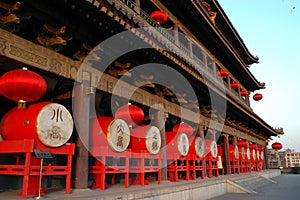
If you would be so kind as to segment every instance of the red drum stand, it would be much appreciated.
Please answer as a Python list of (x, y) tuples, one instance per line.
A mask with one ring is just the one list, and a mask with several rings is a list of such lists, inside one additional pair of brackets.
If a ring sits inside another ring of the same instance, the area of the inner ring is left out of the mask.
[[(159, 185), (161, 182), (161, 167), (162, 153), (160, 152), (156, 154), (151, 154), (147, 151), (142, 151), (142, 150), (139, 152), (135, 152), (131, 154), (131, 159), (129, 170), (130, 168), (130, 183), (134, 185), (148, 185), (148, 181), (152, 181), (152, 177), (153, 173), (157, 173), (157, 180)], [(145, 179), (148, 174), (148, 180), (145, 180)]]
[[(70, 194), (71, 183), (71, 179), (72, 157), (74, 153), (75, 144), (72, 143), (63, 145), (63, 146), (56, 148), (49, 148), (44, 146), (37, 143), (32, 139), (26, 139), (22, 140), (0, 141), (0, 154), (8, 154), (21, 155), (17, 157), (16, 164), (11, 164), (7, 165), (3, 164), (0, 164), (0, 174), (11, 175), (23, 176), (22, 190), (19, 194), (24, 198), (30, 195), (36, 196), (45, 193), (44, 188), (41, 188), (41, 191), (39, 190), (40, 186), (40, 176), (55, 176), (59, 175), (66, 176), (66, 194)], [(52, 155), (67, 155), (67, 163), (63, 166), (59, 166), (50, 164), (41, 168), (41, 159), (36, 157), (34, 154), (34, 149), (38, 149), (45, 150), (49, 151)], [(20, 164), (19, 160), (24, 158), (24, 164)]]
[[(108, 174), (112, 175), (112, 184), (115, 184), (115, 178), (116, 174), (124, 174), (125, 176), (125, 187), (128, 188), (129, 186), (129, 161), (131, 154), (130, 149), (128, 149), (122, 152), (116, 152), (112, 150), (109, 146), (92, 146), (94, 147), (90, 147), (90, 153), (96, 160), (95, 159), (95, 164), (93, 166), (89, 166), (89, 173), (93, 174), (94, 181), (92, 185), (91, 184), (91, 188), (99, 188), (100, 190), (104, 190), (107, 186), (106, 182), (105, 181)], [(114, 163), (115, 162), (110, 163), (109, 164), (108, 159), (114, 159), (112, 158), (117, 158), (123, 161), (124, 162)]]

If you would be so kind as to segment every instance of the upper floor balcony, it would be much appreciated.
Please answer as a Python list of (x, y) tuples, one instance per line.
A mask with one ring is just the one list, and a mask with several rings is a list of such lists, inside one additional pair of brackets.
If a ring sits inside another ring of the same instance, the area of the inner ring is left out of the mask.
[[(144, 31), (166, 49), (174, 54), (185, 62), (194, 70), (198, 72), (208, 81), (212, 83), (218, 88), (219, 87), (215, 85), (224, 85), (226, 95), (233, 99), (241, 105), (248, 110), (251, 110), (249, 100), (249, 93), (242, 95), (241, 92), (244, 88), (237, 80), (237, 78), (230, 75), (230, 71), (226, 76), (220, 76), (218, 73), (220, 69), (226, 70), (226, 66), (222, 66), (222, 63), (217, 62), (217, 60), (213, 58), (213, 56), (205, 50), (204, 51), (205, 47), (203, 47), (193, 39), (180, 32), (178, 34), (178, 29), (169, 30), (163, 27), (153, 19), (150, 17), (150, 13), (148, 13), (142, 9), (142, 7), (138, 6), (131, 0), (119, 0), (127, 5), (130, 9), (132, 13), (133, 19), (138, 21), (140, 26), (144, 28)], [(115, 0), (108, 0), (111, 4), (115, 4)], [(236, 83), (234, 88), (232, 83)]]

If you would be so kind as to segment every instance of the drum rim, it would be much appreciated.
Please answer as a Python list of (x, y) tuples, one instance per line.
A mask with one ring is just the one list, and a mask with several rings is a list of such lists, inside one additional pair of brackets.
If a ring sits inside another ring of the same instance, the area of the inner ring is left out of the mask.
[[(198, 157), (203, 157), (205, 153), (205, 142), (204, 138), (198, 137), (196, 137), (195, 142), (195, 146), (194, 146), (196, 153)], [(199, 150), (197, 143), (198, 144), (197, 140), (200, 141), (202, 141), (201, 151), (199, 153), (198, 149)]]
[[(177, 148), (180, 155), (181, 156), (186, 156), (188, 154), (189, 150), (189, 142), (188, 138), (186, 134), (182, 132), (180, 132), (177, 138)], [(179, 142), (181, 137), (183, 137), (181, 136), (185, 137), (188, 145), (187, 146), (188, 149), (187, 150), (184, 154), (180, 151), (180, 142)]]
[(257, 156), (256, 155), (256, 150), (254, 149), (252, 149), (252, 156), (253, 160), (256, 160)]
[[(107, 141), (112, 150), (116, 152), (123, 152), (128, 148), (130, 141), (130, 129), (128, 125), (125, 120), (117, 118), (118, 119), (113, 119), (109, 124), (107, 128)], [(126, 147), (120, 150), (116, 149), (115, 147), (116, 145), (112, 143), (111, 138), (111, 132), (110, 128), (112, 124), (116, 122), (117, 121), (121, 121), (125, 124), (129, 134), (128, 135), (129, 139), (126, 141), (128, 141), (127, 144), (125, 144)]]
[[(65, 144), (70, 139), (72, 135), (73, 129), (74, 124), (73, 119), (71, 114), (66, 107), (61, 104), (50, 102), (49, 103), (42, 106), (41, 110), (39, 110), (38, 114), (37, 114), (35, 122), (35, 126), (36, 134), (40, 142), (46, 146), (51, 147), (59, 147)], [(42, 136), (41, 130), (39, 129), (39, 125), (38, 120), (41, 116), (43, 109), (51, 106), (52, 105), (57, 105), (61, 107), (65, 110), (67, 114), (72, 120), (70, 122), (72, 123), (70, 127), (72, 127), (72, 130), (68, 137), (65, 139), (63, 140), (66, 142), (55, 145), (49, 145)]]
[(210, 144), (210, 149), (211, 155), (214, 159), (215, 158), (218, 156), (218, 150), (216, 141), (212, 140)]
[(239, 154), (238, 147), (237, 145), (234, 145), (234, 155), (237, 160), (239, 158)]
[[(159, 129), (155, 126), (149, 126), (146, 132), (145, 139), (145, 144), (147, 149), (150, 154), (154, 155), (159, 153), (160, 151), (161, 146), (162, 142), (161, 141), (161, 137)], [(150, 129), (157, 129), (159, 137), (159, 146), (158, 150), (153, 152), (153, 150), (151, 153), (151, 149), (153, 148), (151, 148), (147, 138), (148, 138), (150, 133)]]
[(241, 151), (242, 159), (245, 159), (245, 147), (241, 147)]
[(247, 159), (250, 160), (251, 158), (250, 152), (250, 148), (248, 146), (246, 151)]

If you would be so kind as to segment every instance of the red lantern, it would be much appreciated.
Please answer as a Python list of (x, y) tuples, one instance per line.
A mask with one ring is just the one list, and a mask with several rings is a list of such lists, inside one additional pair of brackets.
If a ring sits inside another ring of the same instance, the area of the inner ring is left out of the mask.
[(243, 147), (247, 147), (247, 141), (245, 140), (237, 140), (237, 145)]
[(239, 87), (239, 84), (235, 82), (233, 82), (230, 84), (231, 88), (236, 89)]
[(218, 72), (218, 76), (219, 75), (222, 77), (227, 77), (228, 75), (227, 71), (223, 70), (219, 70)]
[(263, 95), (259, 93), (258, 93), (254, 95), (253, 98), (255, 101), (258, 101), (262, 99), (263, 97)]
[(129, 104), (119, 107), (115, 114), (115, 118), (123, 119), (128, 125), (136, 125), (142, 122), (144, 118), (144, 113), (142, 109), (137, 106), (130, 104)]
[(151, 18), (155, 20), (158, 24), (163, 24), (167, 21), (167, 17), (166, 13), (163, 12), (159, 10), (152, 12), (150, 15)]
[(276, 150), (279, 150), (283, 148), (281, 147), (283, 147), (281, 143), (277, 142), (276, 142), (272, 144), (272, 148)]
[(247, 96), (248, 95), (248, 91), (244, 90), (243, 90), (241, 91), (240, 92), (241, 96)]
[(257, 147), (257, 145), (255, 144), (250, 144), (249, 147), (251, 149), (256, 149)]
[(20, 103), (31, 102), (40, 99), (45, 93), (47, 89), (47, 85), (44, 79), (38, 74), (34, 72), (27, 70), (27, 68), (23, 68), (21, 69), (13, 70), (6, 73), (1, 76), (0, 82), (1, 94), (7, 98), (14, 101), (18, 101)]
[(193, 128), (193, 127), (186, 123), (182, 123), (175, 125), (173, 128), (173, 132), (176, 133), (184, 133), (189, 137), (191, 137), (192, 136), (194, 131)]

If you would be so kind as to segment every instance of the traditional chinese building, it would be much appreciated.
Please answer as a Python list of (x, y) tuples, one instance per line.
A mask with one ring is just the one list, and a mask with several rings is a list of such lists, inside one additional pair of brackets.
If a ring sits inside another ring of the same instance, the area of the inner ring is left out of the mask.
[[(63, 159), (54, 154), (74, 155), (73, 162), (68, 162), (66, 170), (72, 165), (72, 176), (66, 171), (67, 181), (61, 185), (74, 188), (85, 188), (90, 187), (104, 189), (106, 185), (125, 180), (125, 186), (137, 184), (146, 184), (145, 179), (178, 181), (182, 179), (191, 180), (216, 176), (220, 173), (228, 174), (249, 173), (266, 169), (266, 147), (270, 138), (282, 134), (282, 130), (275, 130), (251, 110), (250, 98), (259, 101), (262, 97), (260, 90), (265, 89), (265, 83), (259, 82), (249, 70), (249, 66), (260, 61), (251, 53), (217, 1), (213, 0), (181, 0), (176, 2), (165, 0), (142, 1), (138, 0), (19, 0), (2, 0), (0, 4), (0, 75), (24, 67), (38, 74), (45, 80), (47, 89), (42, 97), (27, 103), (27, 108), (39, 102), (48, 102), (60, 104), (71, 113), (74, 123), (74, 129), (67, 143), (76, 144), (75, 152), (66, 154), (67, 144), (62, 147), (37, 145), (34, 141), (31, 152), (34, 157), (33, 149), (46, 150), (54, 155), (54, 159), (46, 161), (53, 165), (63, 163)], [(1, 95), (0, 118), (4, 117), (6, 113), (16, 106), (15, 97), (20, 90), (28, 91), (29, 86), (17, 90), (12, 86), (9, 94), (11, 99)], [(2, 145), (1, 163), (17, 163), (13, 147), (7, 156), (9, 142), (6, 149)], [(43, 119), (59, 123), (66, 120), (60, 113), (60, 108), (49, 110), (54, 113)], [(134, 106), (134, 123), (128, 119), (128, 110), (118, 110), (128, 103)], [(50, 138), (60, 140), (65, 136), (51, 128)], [(9, 177), (0, 174), (0, 187)], [(4, 141), (13, 141), (10, 137), (2, 133)], [(1, 174), (18, 175), (6, 169)], [(22, 127), (31, 124), (30, 120), (24, 120)], [(147, 141), (145, 146), (139, 143), (145, 136)], [(34, 160), (37, 170), (41, 160)], [(182, 122), (190, 126), (175, 127)], [(152, 133), (152, 141), (144, 135)], [(173, 155), (175, 145), (181, 147)], [(134, 139), (129, 135), (139, 138), (134, 145)], [(2, 78), (1, 87), (7, 83)], [(50, 180), (48, 186), (52, 186), (54, 180)], [(110, 171), (104, 166), (109, 166), (114, 169)], [(42, 133), (38, 133), (40, 139), (44, 137)], [(23, 197), (27, 194), (23, 186)], [(11, 80), (19, 79), (16, 75)], [(40, 117), (35, 120), (40, 124)], [(104, 127), (99, 129), (97, 123)], [(149, 127), (145, 130), (142, 125)]]

